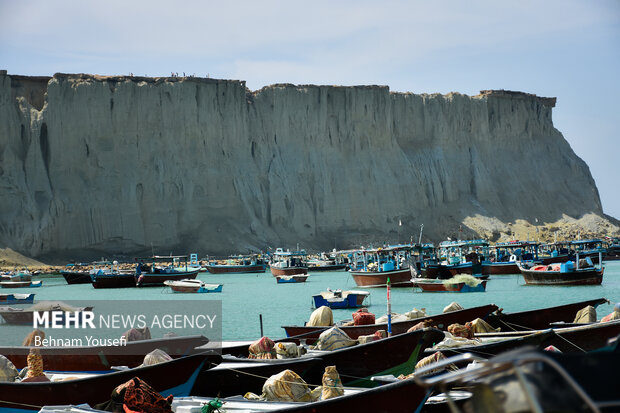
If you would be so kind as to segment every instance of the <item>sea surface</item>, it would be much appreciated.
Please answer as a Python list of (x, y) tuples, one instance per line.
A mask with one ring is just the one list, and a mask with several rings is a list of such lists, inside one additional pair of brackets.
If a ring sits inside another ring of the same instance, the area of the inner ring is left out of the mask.
[[(43, 276), (43, 287), (28, 289), (1, 289), (1, 293), (36, 293), (35, 302), (44, 300), (92, 302), (96, 306), (103, 301), (118, 300), (139, 304), (143, 300), (148, 302), (143, 311), (149, 311), (155, 301), (189, 312), (196, 312), (201, 302), (213, 309), (221, 307), (222, 339), (227, 340), (254, 340), (261, 336), (260, 316), (262, 315), (263, 334), (274, 339), (285, 337), (282, 325), (303, 325), (309, 318), (312, 311), (312, 296), (328, 289), (363, 289), (356, 286), (351, 276), (345, 271), (311, 273), (306, 283), (292, 284), (278, 284), (268, 269), (265, 273), (216, 275), (208, 273), (200, 273), (198, 278), (208, 283), (223, 283), (223, 293), (189, 294), (172, 293), (168, 287), (133, 288), (123, 289), (95, 289), (89, 284), (67, 285), (62, 276)], [(604, 297), (612, 303), (598, 306), (597, 313), (599, 319), (613, 311), (613, 305), (620, 301), (620, 261), (604, 262), (605, 270), (602, 285), (561, 287), (543, 286), (526, 286), (521, 275), (501, 275), (491, 276), (485, 293), (425, 293), (413, 288), (391, 288), (391, 307), (393, 313), (404, 313), (415, 308), (420, 309), (424, 308), (429, 315), (442, 312), (443, 308), (454, 301), (464, 307), (470, 307), (493, 303), (509, 312), (514, 312), (565, 304), (573, 302)], [(387, 312), (386, 288), (364, 289), (371, 293), (367, 301), (369, 311), (379, 317)], [(350, 319), (353, 309), (334, 310), (334, 320)], [(32, 326), (23, 326), (11, 333), (21, 338), (32, 330)]]

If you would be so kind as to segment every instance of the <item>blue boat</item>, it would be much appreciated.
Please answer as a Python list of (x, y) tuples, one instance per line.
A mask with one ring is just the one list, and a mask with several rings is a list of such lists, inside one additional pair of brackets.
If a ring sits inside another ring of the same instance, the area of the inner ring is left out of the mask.
[(355, 290), (346, 291), (329, 289), (316, 295), (313, 295), (314, 306), (318, 308), (322, 306), (326, 306), (333, 309), (354, 308), (362, 307), (365, 299), (371, 294), (365, 291)]
[(33, 304), (35, 293), (29, 294), (0, 294), (0, 304)]

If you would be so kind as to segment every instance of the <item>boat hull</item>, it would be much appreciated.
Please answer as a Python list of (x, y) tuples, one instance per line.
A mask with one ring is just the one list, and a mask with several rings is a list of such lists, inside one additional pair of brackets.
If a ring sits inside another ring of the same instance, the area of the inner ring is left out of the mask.
[(564, 286), (575, 285), (600, 285), (602, 282), (603, 274), (603, 270), (578, 270), (563, 273), (558, 271), (534, 271), (521, 268), (521, 273), (527, 285), (560, 285)]
[(0, 286), (3, 288), (34, 288), (41, 287), (43, 281), (39, 280), (37, 281), (6, 281), (0, 282)]
[[(39, 348), (44, 361), (45, 369), (51, 371), (84, 372), (102, 372), (109, 371), (112, 366), (127, 366), (132, 368), (142, 364), (145, 355), (158, 348), (163, 350), (173, 357), (177, 356), (195, 354), (194, 348), (207, 344), (209, 340), (202, 336), (188, 336), (162, 339), (152, 339), (127, 342), (125, 346), (59, 347), (44, 346)], [(7, 347), (9, 346), (0, 347), (0, 353), (6, 357), (19, 369), (27, 367), (27, 357), (32, 347), (27, 346)]]
[(140, 287), (159, 286), (163, 286), (165, 281), (180, 281), (186, 279), (195, 279), (199, 272), (199, 269), (185, 272), (159, 273), (142, 273), (137, 279), (136, 286)]
[(202, 387), (195, 394), (228, 396), (238, 394), (240, 387), (245, 391), (260, 393), (265, 381), (261, 374), (256, 374), (256, 369), (266, 365), (276, 367), (272, 370), (280, 373), (283, 369), (294, 367), (296, 362), (304, 364), (306, 360), (319, 360), (303, 369), (297, 368), (293, 369), (308, 383), (320, 383), (326, 366), (335, 366), (344, 385), (351, 386), (373, 387), (374, 383), (369, 380), (370, 376), (388, 374), (398, 375), (411, 373), (424, 349), (443, 339), (443, 332), (428, 328), (408, 333), (335, 350), (322, 352), (315, 357), (310, 356), (294, 359), (259, 360), (224, 356), (224, 362), (231, 362), (228, 375), (236, 375), (243, 372), (245, 377), (241, 378), (226, 380), (219, 376), (225, 368), (206, 371), (201, 374), (196, 387)]
[(266, 264), (260, 264), (258, 265), (206, 265), (205, 267), (208, 272), (214, 274), (228, 274), (251, 273), (264, 273), (266, 270)]
[(487, 263), (483, 262), (482, 265), (482, 275), (501, 275), (518, 274), (520, 273), (519, 268), (516, 262), (492, 262)]
[(73, 271), (59, 271), (64, 278), (68, 284), (87, 284), (92, 282), (92, 280), (89, 272)]
[(0, 305), (10, 304), (8, 305), (15, 304), (33, 304), (35, 294), (33, 293), (31, 294), (0, 294)]
[(419, 287), (423, 292), (461, 292), (459, 293), (468, 292), (484, 292), (486, 289), (486, 285), (487, 281), (483, 280), (475, 287), (470, 286), (463, 282), (461, 283), (456, 283), (446, 284), (442, 282), (415, 282), (415, 286)]
[(302, 283), (307, 281), (308, 275), (293, 275), (289, 276), (276, 276), (277, 283)]
[(412, 277), (410, 268), (402, 269), (390, 271), (377, 272), (355, 271), (349, 271), (355, 282), (358, 286), (365, 287), (385, 287), (387, 283), (387, 279), (389, 278), (391, 287), (412, 287), (413, 285), (411, 279)]
[(281, 276), (302, 275), (306, 275), (308, 272), (308, 267), (291, 267), (279, 268), (270, 266), (270, 270), (273, 276)]
[(550, 328), (552, 323), (562, 322), (569, 323), (575, 319), (577, 312), (588, 306), (592, 306), (596, 308), (599, 304), (610, 303), (606, 298), (600, 298), (599, 299), (589, 300), (558, 306), (513, 313), (504, 313), (499, 310), (487, 320), (494, 328), (502, 327), (502, 331), (519, 330), (540, 330)]
[(129, 288), (136, 287), (136, 280), (134, 274), (116, 274), (114, 275), (99, 275), (94, 277), (92, 281), (93, 287), (98, 289), (109, 288)]
[(10, 411), (18, 406), (25, 411), (38, 411), (43, 405), (76, 405), (86, 403), (92, 406), (109, 401), (113, 389), (137, 376), (165, 397), (171, 394), (175, 396), (188, 396), (203, 365), (207, 361), (209, 356), (202, 354), (182, 358), (163, 363), (145, 367), (95, 376), (81, 379), (53, 382), (11, 383), (0, 383), (0, 411)]
[(363, 306), (365, 298), (369, 295), (359, 294), (349, 294), (341, 299), (328, 299), (324, 298), (321, 294), (313, 295), (313, 300), (315, 308), (318, 308), (322, 306), (326, 306), (333, 309), (354, 308), (358, 308)]
[[(432, 320), (432, 324), (442, 330), (446, 330), (449, 325), (456, 323), (463, 324), (478, 318), (486, 319), (493, 312), (499, 308), (493, 304), (482, 306), (440, 314), (437, 314), (410, 320), (397, 322), (392, 323), (392, 334), (400, 334), (405, 332), (410, 328), (423, 321)], [(283, 326), (288, 338), (299, 337), (316, 340), (323, 331), (330, 327), (296, 326)], [(368, 335), (373, 334), (378, 330), (387, 330), (387, 323), (366, 325), (354, 326), (338, 326), (351, 338), (355, 339), (362, 335)]]

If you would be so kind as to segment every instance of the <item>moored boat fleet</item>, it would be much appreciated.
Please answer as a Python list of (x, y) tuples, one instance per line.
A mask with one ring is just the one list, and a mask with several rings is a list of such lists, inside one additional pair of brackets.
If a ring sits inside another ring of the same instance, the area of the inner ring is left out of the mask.
[[(599, 320), (596, 311), (600, 305), (610, 303), (604, 297), (561, 305), (510, 313), (493, 304), (464, 308), (453, 302), (440, 313), (428, 314), (421, 308), (386, 320), (362, 309), (352, 313), (352, 319), (335, 322), (329, 307), (320, 307), (313, 311), (305, 325), (283, 327), (287, 337), (275, 340), (263, 336), (252, 342), (216, 347), (204, 336), (149, 338), (128, 341), (124, 347), (86, 346), (68, 348), (32, 345), (40, 331), (34, 330), (22, 346), (0, 347), (0, 412), (92, 412), (115, 411), (170, 412), (239, 411), (318, 412), (367, 411), (389, 412), (416, 411), (447, 411), (455, 407), (468, 411), (533, 411), (516, 404), (524, 400), (546, 407), (540, 411), (619, 411), (620, 397), (612, 380), (619, 364), (620, 304)], [(481, 397), (498, 409), (482, 410)], [(580, 408), (562, 410), (567, 399)]]
[[(562, 410), (567, 399), (581, 411), (620, 411), (620, 398), (615, 388), (600, 387), (613, 378), (619, 362), (620, 304), (610, 313), (598, 318), (595, 308), (610, 301), (602, 298), (512, 313), (506, 312), (493, 303), (464, 309), (453, 302), (440, 313), (428, 314), (424, 309), (378, 317), (368, 311), (370, 293), (365, 288), (388, 287), (407, 287), (424, 292), (484, 292), (490, 276), (520, 273), (527, 285), (585, 285), (602, 283), (604, 252), (590, 240), (551, 247), (522, 241), (493, 245), (477, 240), (443, 242), (438, 249), (429, 245), (405, 244), (325, 254), (312, 260), (304, 250), (286, 251), (278, 248), (273, 254), (236, 256), (202, 265), (195, 256), (156, 256), (135, 260), (135, 268), (128, 269), (115, 262), (103, 261), (92, 263), (84, 278), (96, 288), (115, 288), (159, 286), (175, 293), (223, 293), (223, 285), (198, 279), (201, 270), (214, 274), (262, 274), (268, 269), (278, 285), (311, 282), (311, 267), (337, 266), (327, 271), (347, 271), (360, 289), (328, 289), (312, 296), (315, 310), (303, 325), (284, 325), (282, 339), (261, 338), (243, 345), (210, 346), (208, 337), (196, 336), (129, 341), (127, 349), (115, 354), (106, 345), (65, 349), (27, 345), (0, 348), (0, 408), (0, 412), (52, 412), (151, 411), (166, 412), (243, 411), (299, 411), (316, 412), (369, 411), (390, 412), (413, 411), (447, 411), (451, 408), (484, 412), (482, 399), (494, 406), (490, 411), (529, 411), (519, 405), (524, 399), (546, 411)], [(0, 304), (33, 304), (34, 294), (0, 294)], [(331, 309), (354, 309), (350, 320), (334, 321)], [(564, 380), (560, 397), (547, 397), (558, 389), (545, 386), (559, 378)], [(7, 318), (31, 317), (27, 311), (10, 310)], [(68, 282), (79, 279), (77, 268), (62, 275)], [(288, 293), (302, 286), (274, 286)], [(590, 369), (596, 367), (599, 378), (592, 380)], [(131, 397), (127, 394), (148, 394), (148, 399)], [(536, 380), (533, 371), (549, 380)], [(158, 362), (150, 365), (153, 355), (158, 354)]]

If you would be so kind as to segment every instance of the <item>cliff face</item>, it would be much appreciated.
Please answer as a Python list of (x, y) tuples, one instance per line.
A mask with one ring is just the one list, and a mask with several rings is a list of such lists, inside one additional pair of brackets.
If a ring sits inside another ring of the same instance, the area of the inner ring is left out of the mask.
[(243, 82), (193, 78), (137, 78), (58, 74), (51, 78), (28, 78), (1, 73), (0, 81), (0, 245), (36, 256), (55, 253), (67, 255), (80, 251), (94, 254), (154, 252), (177, 252), (223, 253), (279, 246), (317, 248), (345, 247), (371, 240), (405, 241), (424, 224), (425, 239), (440, 240), (471, 216), (493, 217), (505, 223), (517, 219), (554, 221), (564, 214), (577, 217), (590, 212), (603, 216), (599, 196), (587, 165), (577, 157), (551, 121), (554, 100), (518, 93), (484, 91), (480, 96), (391, 93), (386, 86), (352, 87), (273, 85), (251, 93)]

